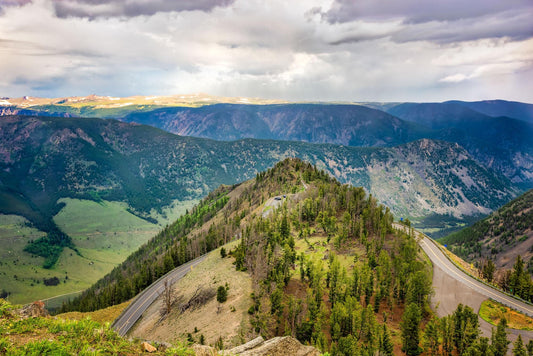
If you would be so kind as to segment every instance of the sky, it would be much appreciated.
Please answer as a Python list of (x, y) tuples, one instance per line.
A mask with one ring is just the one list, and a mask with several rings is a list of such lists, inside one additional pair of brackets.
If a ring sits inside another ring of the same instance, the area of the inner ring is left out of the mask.
[(533, 103), (533, 0), (525, 0), (260, 0), (0, 0), (0, 97), (19, 97), (25, 95), (44, 97), (62, 97), (94, 94), (116, 96), (206, 93), (211, 95), (306, 101), (426, 101), (504, 99)]

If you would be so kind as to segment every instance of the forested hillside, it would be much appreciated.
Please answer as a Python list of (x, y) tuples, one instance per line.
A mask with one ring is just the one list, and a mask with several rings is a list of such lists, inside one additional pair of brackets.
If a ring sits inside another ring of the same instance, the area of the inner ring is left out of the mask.
[(533, 124), (533, 104), (502, 100), (486, 100), (482, 101), (467, 102), (463, 101), (450, 101), (459, 104), (489, 116), (498, 117), (504, 116), (519, 119)]
[(210, 138), (220, 140), (235, 140), (245, 138), (270, 139), (319, 143), (330, 143), (351, 146), (376, 147), (387, 147), (412, 141), (424, 137), (428, 137), (428, 130), (423, 127), (401, 120), (384, 112), (359, 105), (321, 104), (240, 105), (236, 104), (215, 104), (196, 108), (178, 107), (131, 113), (120, 119), (127, 122), (133, 122), (151, 125), (180, 135)]
[(496, 211), (486, 218), (477, 222), (471, 226), (441, 239), (440, 243), (447, 244), (450, 250), (469, 261), (474, 262), (478, 265), (483, 276), (491, 282), (495, 282), (503, 289), (518, 295), (527, 300), (533, 300), (533, 284), (531, 278), (533, 271), (533, 191), (532, 189)]
[(533, 233), (533, 190), (530, 190), (502, 207), (489, 216), (462, 230), (452, 234), (439, 241), (446, 244), (458, 255), (469, 260), (485, 258), (490, 258), (494, 260), (497, 267), (511, 268), (517, 256), (507, 256), (507, 252), (512, 249), (521, 252), (522, 257), (527, 261), (533, 256), (531, 249)]
[(299, 157), (327, 170), (342, 182), (361, 186), (378, 197), (398, 214), (421, 217), (433, 214), (452, 215), (456, 218), (487, 213), (511, 199), (516, 191), (507, 179), (481, 166), (458, 145), (440, 141), (422, 140), (393, 148), (363, 148), (281, 141), (259, 140), (245, 140), (224, 142), (174, 135), (152, 127), (109, 120), (93, 119), (7, 116), (0, 121), (0, 213), (23, 215), (38, 228), (48, 233), (47, 237), (35, 242), (36, 246), (27, 248), (29, 252), (38, 252), (47, 259), (46, 266), (52, 267), (65, 246), (75, 247), (67, 236), (56, 227), (52, 218), (63, 206), (56, 201), (64, 197), (88, 199), (96, 201), (111, 200), (126, 202), (133, 213), (146, 218), (152, 209), (159, 210), (177, 200), (198, 199), (221, 184), (232, 184), (252, 178), (257, 173), (286, 157)]
[[(91, 310), (119, 303), (132, 297), (148, 284), (172, 268), (234, 239), (240, 239), (240, 243), (229, 252), (237, 271), (251, 274), (254, 289), (246, 323), (250, 335), (292, 335), (334, 355), (372, 355), (378, 352), (384, 355), (392, 355), (402, 349), (410, 356), (421, 353), (422, 330), (426, 330), (427, 350), (437, 351), (441, 346), (450, 351), (457, 349), (459, 353), (485, 347), (496, 347), (496, 340), (490, 346), (487, 339), (479, 338), (477, 315), (469, 308), (460, 306), (454, 315), (439, 320), (431, 317), (428, 298), (431, 294), (431, 264), (421, 255), (414, 237), (392, 229), (393, 217), (389, 210), (378, 203), (375, 198), (366, 195), (363, 189), (341, 184), (326, 173), (298, 159), (287, 159), (268, 171), (257, 174), (256, 178), (232, 187), (221, 187), (209, 195), (199, 206), (167, 228), (79, 298), (64, 306), (64, 310)], [(461, 320), (469, 320), (466, 326)]]
[[(374, 105), (378, 110), (359, 105), (309, 104), (250, 105), (226, 104), (207, 105), (196, 108), (185, 107), (163, 108), (150, 111), (133, 112), (125, 116), (121, 120), (152, 125), (177, 134), (221, 140), (233, 140), (245, 138), (256, 138), (338, 144), (350, 146), (377, 147), (389, 147), (424, 138), (443, 140), (460, 144), (478, 161), (487, 167), (503, 174), (514, 182), (529, 188), (532, 182), (533, 145), (530, 138), (533, 134), (533, 123), (529, 120), (521, 120), (531, 108), (526, 104), (503, 102), (498, 108), (480, 104), (471, 109), (467, 103), (457, 102), (439, 103), (407, 103)], [(486, 112), (503, 114), (497, 117), (484, 114)], [(505, 118), (506, 113), (517, 115)], [(475, 111), (478, 106), (482, 112)]]

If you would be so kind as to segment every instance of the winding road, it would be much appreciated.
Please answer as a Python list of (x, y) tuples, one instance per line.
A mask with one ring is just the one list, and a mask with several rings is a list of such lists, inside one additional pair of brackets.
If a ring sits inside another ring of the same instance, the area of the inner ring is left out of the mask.
[[(510, 296), (490, 286), (479, 281), (465, 273), (452, 262), (448, 258), (435, 241), (426, 235), (420, 232), (415, 230), (416, 236), (420, 245), (434, 265), (439, 268), (445, 273), (455, 280), (466, 286), (487, 297), (508, 306), (529, 316), (533, 317), (533, 306)], [(395, 228), (405, 231), (405, 226), (398, 224), (394, 224)]]
[[(440, 317), (453, 313), (459, 303), (470, 306), (477, 313), (482, 302), (489, 298), (508, 306), (529, 316), (533, 316), (533, 306), (510, 296), (490, 286), (485, 284), (466, 274), (452, 262), (448, 258), (435, 241), (426, 235), (415, 230), (414, 232), (419, 244), (431, 261), (433, 265), (433, 287), (436, 293), (431, 299), (432, 308), (437, 314)], [(533, 338), (533, 332), (524, 330), (507, 329), (509, 340), (514, 342), (519, 334), (526, 343)], [(479, 316), (480, 328), (483, 336), (490, 337), (493, 326)], [(394, 224), (394, 227), (401, 230), (406, 230), (405, 226), (398, 224)], [(507, 354), (511, 354), (510, 347)]]
[(181, 265), (160, 278), (136, 296), (132, 302), (113, 323), (112, 327), (120, 336), (125, 336), (131, 328), (141, 316), (144, 312), (164, 291), (164, 284), (167, 279), (170, 285), (171, 285), (186, 275), (195, 266), (200, 263), (206, 258), (207, 254)]
[(463, 284), (475, 290), (486, 297), (501, 303), (525, 314), (533, 317), (533, 306), (505, 294), (473, 278), (466, 274), (453, 264), (445, 255), (431, 238), (424, 236), (424, 238), (420, 240), (419, 244), (426, 253), (434, 265), (436, 265), (453, 278)]

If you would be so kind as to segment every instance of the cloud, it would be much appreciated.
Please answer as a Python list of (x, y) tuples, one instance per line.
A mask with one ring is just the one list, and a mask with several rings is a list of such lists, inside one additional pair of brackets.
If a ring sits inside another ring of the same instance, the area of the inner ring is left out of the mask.
[(365, 23), (388, 23), (399, 22), (404, 25), (395, 32), (382, 34), (389, 36), (395, 41), (401, 42), (425, 40), (440, 43), (446, 43), (496, 37), (507, 37), (515, 39), (524, 39), (533, 36), (533, 5), (530, 0), (511, 0), (507, 1), (493, 0), (474, 0), (466, 2), (462, 0), (436, 0), (432, 1), (416, 0), (395, 1), (383, 0), (335, 0), (327, 11), (315, 8), (311, 10), (312, 14), (320, 13), (329, 24)]
[(23, 6), (28, 3), (32, 1), (30, 0), (0, 0), (0, 15), (2, 15), (3, 14), (5, 9), (9, 7), (18, 6)]
[[(95, 18), (104, 17), (133, 17), (145, 15), (150, 16), (160, 12), (202, 11), (208, 12), (217, 7), (223, 7), (231, 5), (235, 0), (179, 0), (175, 1), (163, 0), (53, 0), (53, 5), (57, 16), (62, 18), (69, 17)], [(23, 6), (33, 0), (1, 0), (0, 5), (11, 6)]]
[(340, 24), (340, 23), (333, 24), (328, 26), (322, 30), (322, 36), (325, 42), (335, 46), (348, 43), (355, 43), (365, 41), (370, 41), (379, 39), (393, 35), (402, 29), (402, 24), (397, 21), (381, 22), (359, 21), (352, 21), (354, 22)]
[(1, 0), (0, 2), (0, 6), (22, 6), (30, 2), (32, 0)]
[(457, 73), (459, 74), (450, 75), (443, 78), (439, 80), (439, 82), (452, 83), (459, 83), (469, 79), (469, 76), (463, 75), (465, 74)]
[(530, 20), (533, 16), (533, 7), (519, 11), (506, 12), (502, 14), (488, 15), (477, 18), (471, 18), (459, 19), (452, 22), (444, 21), (431, 21), (423, 23), (413, 24), (405, 24), (402, 29), (392, 34), (392, 39), (397, 42), (418, 41), (429, 41), (437, 43), (454, 43), (473, 40), (491, 38), (500, 38), (504, 37), (516, 40), (523, 40), (533, 36), (533, 24)]
[(473, 0), (469, 1), (459, 0), (436, 0), (432, 1), (418, 0), (404, 0), (400, 1), (380, 0), (335, 0), (328, 11), (324, 12), (324, 16), (330, 23), (339, 22), (348, 22), (359, 19), (376, 19), (381, 20), (393, 18), (400, 18), (404, 19), (406, 23), (420, 23), (432, 21), (453, 21), (468, 18), (475, 18), (496, 13), (503, 13), (510, 9), (519, 10), (532, 7), (530, 0), (509, 0), (505, 1), (497, 0)]
[[(131, 7), (134, 1), (74, 0), (35, 0), (5, 7), (0, 19), (0, 96), (62, 96), (96, 94), (116, 96), (182, 94), (201, 92), (224, 96), (244, 96), (301, 100), (435, 101), (455, 98), (469, 100), (492, 98), (533, 101), (530, 85), (533, 80), (533, 34), (529, 35), (531, 7), (500, 12), (480, 10), (472, 17), (445, 20), (441, 18), (423, 22), (413, 21), (418, 15), (401, 8), (381, 16), (376, 16), (377, 9), (355, 16), (347, 16), (345, 21), (327, 21), (323, 9), (332, 9), (330, 0), (307, 0), (288, 2), (284, 0), (186, 1), (137, 1), (138, 8)], [(58, 13), (58, 3), (71, 8)]]

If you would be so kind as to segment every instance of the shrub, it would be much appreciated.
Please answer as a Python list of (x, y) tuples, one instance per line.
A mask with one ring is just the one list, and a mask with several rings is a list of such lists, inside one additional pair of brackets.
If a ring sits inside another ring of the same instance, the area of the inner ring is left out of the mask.
[(43, 281), (46, 286), (55, 286), (59, 284), (59, 282), (60, 282), (58, 277), (54, 276), (55, 277), (47, 278), (43, 278)]
[(227, 289), (223, 286), (219, 286), (217, 290), (217, 300), (219, 303), (223, 303), (227, 301)]

